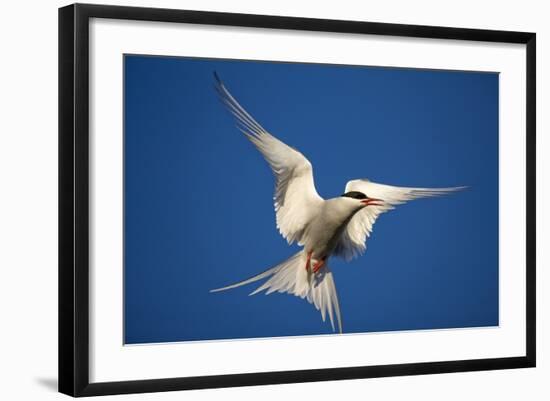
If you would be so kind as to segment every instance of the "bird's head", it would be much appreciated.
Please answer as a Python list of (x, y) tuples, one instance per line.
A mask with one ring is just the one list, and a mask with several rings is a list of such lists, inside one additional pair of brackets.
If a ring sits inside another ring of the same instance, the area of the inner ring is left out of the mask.
[(350, 205), (352, 201), (359, 208), (370, 206), (382, 206), (384, 202), (381, 199), (371, 198), (362, 192), (356, 191), (350, 191), (341, 195), (342, 198), (349, 199)]

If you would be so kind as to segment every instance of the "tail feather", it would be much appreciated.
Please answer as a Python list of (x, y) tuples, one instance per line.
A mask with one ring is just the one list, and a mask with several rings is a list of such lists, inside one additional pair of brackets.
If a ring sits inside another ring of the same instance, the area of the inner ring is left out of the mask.
[(265, 290), (266, 295), (276, 292), (292, 294), (306, 300), (315, 306), (320, 311), (323, 322), (328, 314), (333, 331), (335, 330), (334, 318), (336, 317), (339, 332), (342, 333), (342, 327), (340, 309), (335, 285), (333, 275), (327, 264), (317, 273), (312, 273), (311, 268), (306, 271), (305, 266), (306, 258), (304, 252), (301, 251), (278, 265), (248, 279), (228, 286), (212, 290), (209, 292), (217, 292), (235, 288), (255, 282), (269, 277), (269, 279), (249, 295), (253, 295)]
[(211, 293), (213, 293), (227, 290), (235, 288), (249, 284), (270, 276), (276, 272), (279, 266), (275, 266), (275, 267), (269, 269), (263, 272), (248, 279), (223, 287), (215, 289), (210, 290)]

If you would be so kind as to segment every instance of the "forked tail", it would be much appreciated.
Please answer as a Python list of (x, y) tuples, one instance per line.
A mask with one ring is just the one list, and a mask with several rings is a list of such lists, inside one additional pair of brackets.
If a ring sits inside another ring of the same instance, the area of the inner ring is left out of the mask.
[(305, 299), (316, 307), (321, 313), (323, 322), (328, 314), (333, 330), (335, 330), (334, 317), (336, 317), (339, 332), (342, 333), (342, 328), (341, 317), (337, 294), (333, 276), (327, 264), (317, 273), (313, 273), (311, 268), (306, 271), (305, 267), (306, 261), (305, 253), (301, 251), (274, 267), (243, 281), (224, 287), (212, 290), (209, 292), (218, 292), (238, 287), (258, 281), (266, 278), (270, 278), (249, 295), (254, 295), (266, 289), (266, 295), (274, 292), (287, 293), (292, 294)]

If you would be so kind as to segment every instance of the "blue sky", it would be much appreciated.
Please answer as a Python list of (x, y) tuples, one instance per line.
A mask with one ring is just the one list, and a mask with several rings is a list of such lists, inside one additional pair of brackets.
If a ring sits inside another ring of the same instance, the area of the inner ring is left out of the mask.
[(437, 187), (468, 185), (468, 190), (448, 197), (416, 200), (378, 218), (365, 255), (348, 264), (336, 258), (329, 260), (336, 280), (345, 333), (488, 326), (498, 325), (498, 73), (485, 73), (158, 57), (129, 55), (125, 57), (124, 207), (125, 213), (125, 343), (140, 343), (325, 334), (333, 333), (329, 323), (323, 323), (319, 312), (306, 301), (286, 294), (247, 296), (257, 285), (211, 294), (208, 290), (245, 279), (276, 264), (295, 253), (299, 248), (287, 245), (276, 229), (272, 200), (274, 182), (271, 171), (258, 152), (235, 127), (234, 120), (218, 100), (213, 86), (215, 70), (238, 101), (271, 133), (302, 152), (313, 164), (317, 191), (325, 198), (340, 196), (348, 179), (363, 178), (392, 185)]

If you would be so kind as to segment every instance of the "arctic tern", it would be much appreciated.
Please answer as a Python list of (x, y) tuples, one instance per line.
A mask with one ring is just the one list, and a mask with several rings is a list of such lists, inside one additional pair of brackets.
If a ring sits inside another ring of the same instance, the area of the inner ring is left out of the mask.
[(401, 187), (375, 183), (365, 179), (356, 179), (348, 182), (341, 196), (325, 200), (316, 192), (311, 163), (300, 151), (287, 145), (264, 129), (233, 97), (215, 72), (215, 87), (222, 102), (236, 119), (238, 128), (261, 153), (273, 171), (275, 178), (274, 206), (277, 227), (289, 245), (295, 242), (302, 247), (300, 251), (281, 263), (246, 280), (210, 291), (218, 292), (246, 285), (264, 279), (268, 279), (250, 295), (256, 294), (264, 290), (269, 294), (275, 292), (288, 293), (306, 299), (320, 311), (323, 322), (328, 314), (333, 329), (336, 316), (338, 332), (342, 333), (342, 319), (333, 274), (327, 263), (331, 256), (341, 257), (348, 261), (364, 253), (366, 249), (366, 241), (372, 232), (375, 221), (382, 213), (392, 210), (395, 206), (418, 198), (438, 196), (457, 191), (466, 187), (425, 188)]

